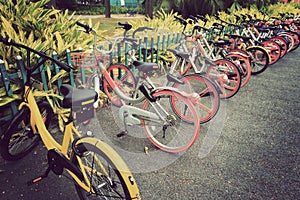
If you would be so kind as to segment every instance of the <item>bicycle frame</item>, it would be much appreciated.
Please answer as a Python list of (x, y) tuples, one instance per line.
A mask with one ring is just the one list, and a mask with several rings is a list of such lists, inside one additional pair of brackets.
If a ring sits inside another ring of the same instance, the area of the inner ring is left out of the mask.
[[(74, 121), (68, 122), (65, 128), (62, 144), (60, 144), (55, 140), (47, 129), (43, 121), (42, 116), (30, 86), (25, 85), (24, 101), (19, 105), (19, 110), (27, 106), (30, 110), (30, 123), (33, 130), (34, 134), (39, 134), (44, 144), (48, 150), (54, 149), (58, 149), (67, 159), (71, 159), (68, 154), (69, 145), (74, 141), (73, 132), (78, 136), (80, 136), (80, 134), (74, 126)], [(80, 168), (86, 181), (88, 185), (84, 184), (75, 174), (68, 170), (68, 172), (77, 183), (79, 185), (84, 189), (89, 192), (91, 188), (90, 187), (89, 180), (86, 174), (80, 159), (78, 159)]]

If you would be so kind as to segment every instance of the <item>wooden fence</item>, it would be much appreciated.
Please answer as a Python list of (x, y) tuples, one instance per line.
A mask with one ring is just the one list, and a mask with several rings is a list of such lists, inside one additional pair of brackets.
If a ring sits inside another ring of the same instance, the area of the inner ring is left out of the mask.
[[(24, 63), (21, 57), (17, 57), (16, 62), (16, 72), (8, 72), (3, 60), (0, 60), (0, 111), (1, 109), (0, 118), (0, 137), (8, 122), (17, 111), (18, 104), (26, 81), (25, 69), (24, 68)], [(153, 37), (144, 37), (139, 39), (139, 47), (137, 51), (139, 60), (147, 62), (159, 62), (159, 55), (163, 55), (168, 47), (179, 42), (181, 38), (181, 33), (170, 33), (168, 34), (160, 35)], [(128, 63), (128, 56), (124, 53), (129, 50), (129, 46), (127, 45), (122, 46), (117, 44), (117, 48), (110, 56), (110, 62), (121, 62), (127, 65)], [(47, 71), (43, 65), (39, 69), (34, 72), (39, 78), (38, 78), (42, 85), (42, 89), (46, 91), (52, 88), (48, 88), (48, 83), (49, 79)], [(75, 84), (75, 73), (71, 71), (68, 78), (69, 83), (74, 86)], [(68, 51), (67, 50), (66, 55), (66, 60), (69, 65), (73, 65), (72, 60), (72, 52)], [(78, 71), (82, 79), (82, 83), (85, 84), (85, 68), (79, 68)], [(58, 66), (54, 65), (49, 67), (53, 75), (57, 74), (60, 70)], [(63, 80), (59, 79), (54, 82), (58, 87), (62, 84)], [(53, 57), (57, 56), (54, 52)]]

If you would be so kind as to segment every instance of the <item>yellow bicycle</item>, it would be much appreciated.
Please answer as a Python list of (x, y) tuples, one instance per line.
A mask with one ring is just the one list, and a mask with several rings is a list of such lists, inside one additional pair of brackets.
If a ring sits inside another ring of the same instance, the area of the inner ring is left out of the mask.
[[(1, 138), (1, 156), (6, 160), (17, 160), (23, 157), (27, 154), (37, 145), (40, 138), (47, 149), (48, 167), (44, 174), (28, 182), (28, 184), (33, 184), (47, 177), (50, 171), (60, 176), (65, 170), (71, 176), (74, 181), (76, 189), (80, 199), (141, 199), (141, 197), (135, 179), (124, 161), (112, 147), (96, 138), (86, 135), (81, 135), (74, 125), (74, 113), (76, 113), (76, 120), (83, 120), (93, 117), (94, 111), (93, 104), (97, 98), (97, 93), (92, 90), (86, 90), (74, 89), (71, 85), (62, 84), (61, 91), (64, 96), (62, 103), (63, 108), (70, 108), (71, 112), (65, 125), (64, 133), (62, 142), (58, 142), (51, 134), (48, 129), (51, 121), (51, 116), (53, 112), (51, 106), (45, 101), (39, 101), (33, 95), (31, 79), (32, 72), (49, 60), (59, 66), (66, 71), (70, 71), (70, 67), (65, 64), (31, 48), (8, 39), (0, 37), (2, 43), (20, 48), (26, 49), (27, 53), (27, 65), (25, 66), (27, 77), (27, 81), (25, 85), (23, 100), (19, 107), (19, 111), (12, 119), (6, 131)], [(30, 53), (38, 54), (41, 57), (40, 62), (31, 67)]]

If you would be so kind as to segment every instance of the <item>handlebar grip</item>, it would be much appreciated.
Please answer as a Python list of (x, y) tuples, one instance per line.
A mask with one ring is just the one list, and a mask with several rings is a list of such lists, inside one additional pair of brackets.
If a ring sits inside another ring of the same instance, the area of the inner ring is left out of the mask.
[(201, 15), (197, 15), (197, 18), (203, 21), (203, 22), (207, 22), (208, 20), (208, 19)]
[(118, 22), (118, 25), (123, 26), (121, 27), (127, 31), (131, 29), (132, 27), (132, 25), (127, 22), (121, 23), (123, 22)]
[(204, 31), (208, 31), (210, 30), (206, 28), (198, 25), (194, 26), (195, 31), (196, 30), (199, 30), (199, 32), (202, 28)]
[(212, 24), (214, 25), (211, 25), (218, 29), (223, 29), (224, 27), (225, 26), (219, 23), (215, 22), (215, 23)]
[(83, 27), (86, 31), (86, 33), (90, 33), (92, 29), (92, 27), (88, 26), (90, 25), (84, 24), (82, 23), (77, 21), (76, 24), (81, 27)]
[(198, 19), (195, 17), (191, 15), (188, 17), (191, 19), (196, 23), (198, 22)]
[(186, 25), (187, 25), (187, 21), (180, 17), (176, 16), (173, 17), (181, 23), (181, 24)]

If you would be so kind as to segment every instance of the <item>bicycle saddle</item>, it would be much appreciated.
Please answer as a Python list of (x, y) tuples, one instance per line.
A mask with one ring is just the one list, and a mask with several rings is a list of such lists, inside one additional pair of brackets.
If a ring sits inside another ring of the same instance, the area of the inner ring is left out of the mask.
[(188, 60), (189, 58), (189, 54), (175, 49), (168, 48), (167, 51), (169, 51), (175, 55), (182, 58), (183, 59), (184, 59)]
[(138, 70), (145, 73), (149, 73), (153, 71), (158, 69), (160, 67), (155, 63), (151, 63), (139, 61), (134, 61), (133, 64)]
[(68, 84), (62, 84), (62, 86), (60, 88), (61, 93), (64, 95), (64, 98), (62, 102), (62, 107), (65, 108), (80, 109), (82, 106), (86, 106), (87, 104), (91, 104), (91, 105), (97, 100), (98, 96), (98, 95), (94, 90), (84, 89), (79, 89), (75, 88)]

